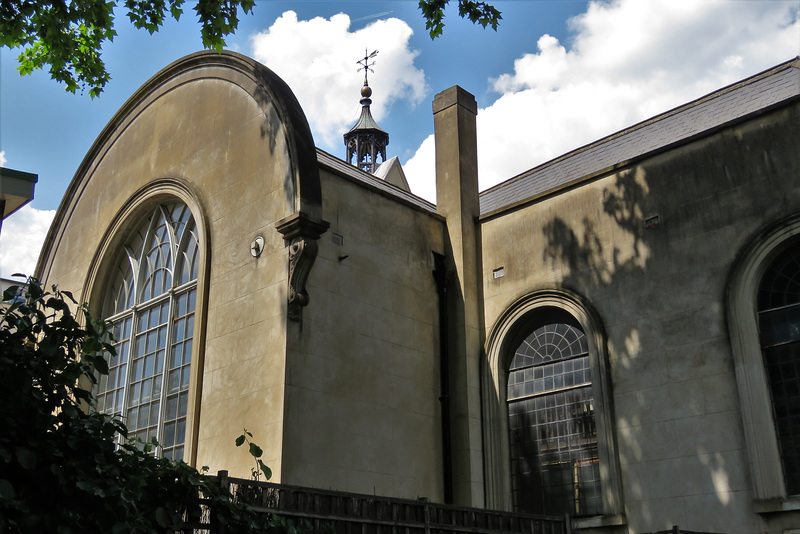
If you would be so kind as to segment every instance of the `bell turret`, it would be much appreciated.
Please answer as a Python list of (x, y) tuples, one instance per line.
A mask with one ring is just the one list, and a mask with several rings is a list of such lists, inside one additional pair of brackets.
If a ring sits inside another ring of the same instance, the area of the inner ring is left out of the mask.
[[(361, 98), (360, 102), (362, 106), (361, 114), (356, 124), (343, 136), (347, 154), (346, 161), (369, 173), (374, 173), (380, 164), (386, 160), (386, 147), (389, 143), (389, 134), (379, 127), (372, 116), (370, 110), (372, 91), (368, 84), (367, 74), (374, 62), (369, 64), (369, 60), (377, 55), (377, 50), (367, 56), (366, 51), (364, 58), (358, 62), (364, 70), (364, 84), (361, 90)], [(355, 155), (355, 162), (352, 161)]]

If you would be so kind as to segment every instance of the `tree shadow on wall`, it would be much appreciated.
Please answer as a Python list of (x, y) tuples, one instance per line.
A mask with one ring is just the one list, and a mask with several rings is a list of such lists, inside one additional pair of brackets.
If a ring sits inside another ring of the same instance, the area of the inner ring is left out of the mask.
[[(288, 203), (297, 207), (309, 205), (321, 206), (321, 192), (315, 145), (308, 121), (295, 95), (284, 81), (265, 66), (258, 64), (253, 72), (257, 85), (254, 97), (265, 114), (261, 126), (261, 138), (267, 140), (271, 156), (276, 154), (281, 136), (285, 137), (286, 149), (290, 160), (286, 166), (286, 173), (283, 179), (284, 192)], [(301, 206), (297, 206), (298, 200)]]
[[(730, 447), (710, 447), (706, 434), (714, 431), (702, 425), (708, 413), (705, 378), (720, 374), (720, 368), (696, 363), (696, 352), (719, 330), (725, 332), (722, 303), (709, 320), (720, 323), (706, 334), (694, 325), (689, 333), (683, 327), (686, 316), (692, 317), (693, 307), (710, 308), (712, 303), (698, 295), (693, 303), (678, 280), (703, 266), (691, 263), (691, 255), (675, 247), (678, 231), (655, 210), (659, 203), (669, 210), (671, 194), (669, 180), (649, 179), (643, 166), (619, 172), (615, 178), (606, 178), (600, 200), (591, 199), (575, 206), (588, 207), (574, 217), (558, 214), (542, 227), (545, 244), (541, 256), (563, 286), (584, 297), (598, 313), (606, 332), (612, 418), (627, 516), (638, 524), (646, 525), (645, 532), (678, 526), (695, 530), (718, 530), (730, 502), (730, 492), (745, 489), (738, 483), (747, 477), (729, 472), (741, 455), (730, 454)], [(738, 412), (732, 406), (724, 422), (730, 429), (739, 426)], [(602, 182), (588, 185), (586, 191), (572, 190), (576, 198), (597, 190)], [(695, 510), (713, 504), (705, 518)], [(728, 372), (731, 384), (734, 380), (731, 362), (721, 372)], [(710, 296), (720, 302), (721, 293)]]

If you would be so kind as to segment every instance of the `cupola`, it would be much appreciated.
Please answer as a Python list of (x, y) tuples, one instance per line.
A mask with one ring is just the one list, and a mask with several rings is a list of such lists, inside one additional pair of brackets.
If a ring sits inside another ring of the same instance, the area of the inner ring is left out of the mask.
[(389, 143), (389, 134), (380, 128), (372, 116), (370, 110), (372, 91), (368, 84), (367, 74), (374, 62), (368, 62), (378, 54), (377, 50), (370, 54), (365, 54), (364, 58), (358, 62), (364, 70), (364, 84), (361, 90), (361, 98), (360, 102), (362, 106), (361, 114), (355, 125), (343, 136), (347, 154), (346, 161), (369, 173), (374, 173), (382, 162), (386, 161), (386, 147)]

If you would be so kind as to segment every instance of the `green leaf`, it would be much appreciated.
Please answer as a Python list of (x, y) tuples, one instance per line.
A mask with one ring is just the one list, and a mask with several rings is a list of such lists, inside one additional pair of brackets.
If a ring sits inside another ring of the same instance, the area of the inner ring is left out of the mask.
[(270, 480), (272, 475), (272, 471), (271, 470), (262, 460), (258, 459), (257, 461), (265, 477), (265, 480)]
[(249, 453), (255, 458), (259, 458), (263, 455), (263, 450), (257, 445), (253, 443), (249, 443)]
[(2, 301), (9, 301), (14, 300), (20, 291), (20, 287), (15, 285), (7, 288), (3, 293)]
[(10, 481), (4, 479), (0, 479), (0, 497), (5, 500), (11, 501), (15, 499), (16, 493), (13, 486)]
[(102, 351), (103, 349), (103, 345), (101, 341), (96, 338), (88, 337), (84, 339), (84, 340), (81, 346), (81, 351), (85, 354), (87, 354)]
[(163, 506), (158, 506), (155, 511), (155, 517), (156, 521), (160, 527), (165, 528), (171, 526), (172, 522), (171, 516)]
[(236, 438), (235, 443), (237, 447), (239, 447), (244, 444), (245, 440), (246, 439), (244, 434)]
[(37, 457), (35, 453), (26, 447), (19, 446), (15, 450), (15, 455), (20, 466), (27, 470), (32, 470), (36, 468), (37, 462)]
[(92, 358), (91, 362), (94, 367), (100, 374), (107, 375), (109, 374), (109, 370), (108, 363), (104, 357), (102, 355)]

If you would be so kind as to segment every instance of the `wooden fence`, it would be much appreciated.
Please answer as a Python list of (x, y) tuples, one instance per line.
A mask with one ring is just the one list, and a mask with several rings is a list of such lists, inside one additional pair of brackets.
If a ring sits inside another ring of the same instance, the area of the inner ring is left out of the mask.
[[(516, 534), (571, 534), (566, 517), (541, 516), (461, 507), (432, 503), (425, 500), (410, 500), (315, 489), (241, 479), (229, 478), (224, 470), (216, 477), (221, 485), (228, 485), (232, 495), (258, 513), (275, 514), (293, 521), (309, 523), (315, 532), (331, 534), (449, 534), (457, 533)], [(231, 534), (212, 524), (213, 511), (203, 505), (204, 513), (185, 525), (183, 533), (206, 534)]]

